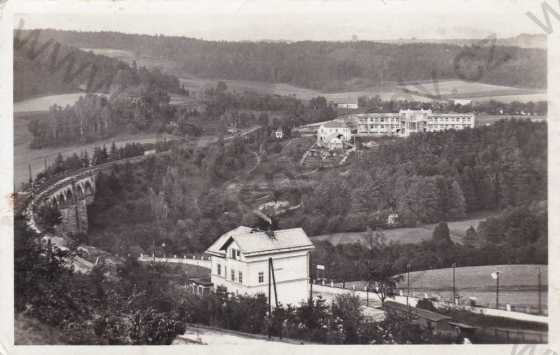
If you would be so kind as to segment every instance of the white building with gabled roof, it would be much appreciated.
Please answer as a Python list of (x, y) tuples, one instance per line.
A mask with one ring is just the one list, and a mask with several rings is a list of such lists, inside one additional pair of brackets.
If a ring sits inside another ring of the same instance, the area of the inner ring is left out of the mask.
[[(228, 293), (243, 295), (256, 295), (260, 293), (268, 297), (270, 284), (272, 305), (276, 303), (298, 305), (309, 297), (310, 284), (309, 255), (314, 246), (302, 228), (296, 228), (266, 232), (243, 226), (240, 226), (220, 236), (205, 252), (210, 256), (211, 266), (211, 281), (214, 288), (221, 286), (225, 287)], [(276, 287), (277, 298), (275, 297), (274, 286)]]
[(337, 150), (343, 149), (345, 141), (347, 143), (351, 141), (352, 136), (351, 129), (344, 121), (334, 120), (321, 124), (317, 131), (317, 144), (319, 147), (323, 147), (327, 148), (331, 150)]

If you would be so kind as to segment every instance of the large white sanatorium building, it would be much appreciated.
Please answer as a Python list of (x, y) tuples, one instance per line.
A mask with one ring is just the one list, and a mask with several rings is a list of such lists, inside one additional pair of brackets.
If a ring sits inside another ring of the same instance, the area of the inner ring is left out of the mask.
[[(314, 246), (302, 228), (297, 228), (267, 232), (241, 226), (220, 236), (205, 252), (210, 255), (211, 265), (211, 281), (214, 288), (221, 286), (225, 287), (228, 293), (254, 295), (261, 293), (268, 296), (270, 282), (272, 290), (274, 285), (273, 280), (269, 275), (271, 264), (273, 268), (278, 302), (284, 305), (290, 304), (297, 305), (308, 298), (310, 288), (309, 255)], [(275, 293), (271, 291), (271, 303), (276, 304)]]
[(402, 110), (397, 113), (374, 113), (354, 114), (349, 117), (357, 124), (357, 135), (376, 135), (397, 136), (406, 137), (413, 133), (422, 132), (434, 132), (448, 130), (452, 129), (457, 130), (467, 128), (474, 128), (475, 124), (475, 115), (472, 113), (434, 113), (430, 110)]

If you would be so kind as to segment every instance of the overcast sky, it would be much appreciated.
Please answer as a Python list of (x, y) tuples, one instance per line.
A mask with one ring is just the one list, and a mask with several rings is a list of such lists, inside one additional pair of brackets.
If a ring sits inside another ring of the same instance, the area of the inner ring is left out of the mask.
[(104, 2), (96, 5), (91, 2), (40, 1), (40, 6), (34, 1), (20, 1), (17, 8), (24, 20), (24, 28), (50, 28), (95, 31), (116, 31), (134, 33), (177, 35), (213, 40), (351, 40), (353, 35), (362, 40), (378, 40), (408, 38), (482, 38), (494, 33), (501, 37), (509, 37), (524, 33), (542, 33), (541, 29), (524, 14), (530, 10), (542, 19), (541, 1), (523, 0), (311, 0), (211, 0), (156, 1), (140, 0), (129, 4), (125, 1)]

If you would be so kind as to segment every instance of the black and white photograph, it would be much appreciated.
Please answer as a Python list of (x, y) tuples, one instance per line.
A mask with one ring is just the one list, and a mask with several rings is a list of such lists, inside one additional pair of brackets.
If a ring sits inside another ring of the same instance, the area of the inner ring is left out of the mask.
[(560, 136), (548, 126), (553, 124), (551, 81), (553, 35), (560, 30), (560, 3), (553, 1), (272, 0), (210, 1), (23, 1), (17, 5), (9, 0), (0, 5), (0, 18), (10, 24), (1, 49), (11, 72), (10, 80), (3, 80), (9, 106), (2, 106), (3, 136), (12, 160), (1, 162), (10, 220), (9, 250), (2, 250), (11, 278), (1, 286), (14, 297), (3, 316), (12, 327), (6, 355), (26, 345), (97, 345), (97, 354), (114, 345), (166, 345), (183, 353), (223, 345), (235, 352), (238, 346), (267, 348), (330, 345), (360, 345), (371, 354), (384, 345), (436, 345), (445, 352), (482, 345), (505, 345), (499, 354), (556, 354), (552, 324), (559, 289), (552, 282), (555, 257), (549, 232), (549, 194), (553, 201), (552, 146)]

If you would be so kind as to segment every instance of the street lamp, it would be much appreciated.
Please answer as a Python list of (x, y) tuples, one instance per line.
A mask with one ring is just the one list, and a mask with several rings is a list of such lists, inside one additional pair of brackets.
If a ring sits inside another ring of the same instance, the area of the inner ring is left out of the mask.
[(496, 309), (499, 309), (499, 285), (500, 271), (496, 271), (491, 274), (491, 275), (493, 279), (496, 279)]

